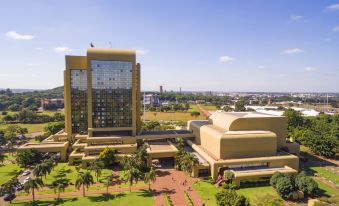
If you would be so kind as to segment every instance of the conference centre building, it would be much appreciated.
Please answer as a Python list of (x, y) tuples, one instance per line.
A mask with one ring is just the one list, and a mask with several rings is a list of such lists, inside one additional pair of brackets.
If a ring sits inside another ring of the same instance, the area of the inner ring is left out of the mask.
[(172, 140), (176, 138), (183, 138), (185, 143), (185, 150), (195, 155), (200, 162), (194, 167), (192, 175), (196, 176), (210, 175), (217, 180), (219, 175), (225, 170), (232, 170), (235, 175), (235, 180), (237, 184), (244, 180), (269, 177), (276, 171), (284, 173), (297, 173), (299, 168), (299, 144), (287, 140), (287, 119), (283, 117), (251, 112), (215, 112), (206, 120), (194, 120), (188, 121), (186, 130), (141, 131), (140, 65), (136, 61), (136, 52), (131, 50), (88, 48), (86, 56), (65, 56), (66, 67), (64, 74), (64, 80), (65, 128), (59, 132), (49, 137), (40, 143), (28, 143), (20, 147), (19, 150), (34, 149), (43, 152), (52, 152), (59, 153), (62, 161), (67, 161), (71, 164), (80, 163), (85, 167), (91, 161), (95, 160), (101, 152), (107, 147), (115, 149), (118, 160), (123, 156), (133, 154), (137, 149), (137, 140), (142, 140), (147, 144), (148, 162), (173, 162), (178, 150)]

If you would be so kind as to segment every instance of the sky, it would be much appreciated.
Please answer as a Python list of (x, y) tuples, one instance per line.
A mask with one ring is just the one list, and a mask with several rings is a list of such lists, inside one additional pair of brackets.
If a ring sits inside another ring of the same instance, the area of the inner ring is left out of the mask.
[(185, 91), (222, 91), (226, 92), (239, 91), (278, 92), (339, 92), (339, 0), (277, 0), (273, 1), (261, 0), (173, 0), (169, 1), (161, 0), (106, 0), (38, 0), (32, 1), (2, 0), (0, 16), (0, 56), (0, 88), (48, 89), (63, 85), (63, 71), (65, 67), (65, 54), (84, 55), (91, 42), (97, 47), (129, 48), (137, 50), (137, 60), (141, 65), (141, 90), (159, 90), (159, 86), (163, 85), (164, 89), (178, 91), (180, 86)]

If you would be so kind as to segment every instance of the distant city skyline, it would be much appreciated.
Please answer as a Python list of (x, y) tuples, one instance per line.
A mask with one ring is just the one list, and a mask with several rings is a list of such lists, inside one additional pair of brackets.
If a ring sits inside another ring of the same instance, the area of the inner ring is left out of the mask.
[(326, 0), (322, 1), (293, 0), (275, 1), (252, 0), (248, 1), (192, 1), (158, 1), (154, 0), (146, 1), (89, 1), (44, 1), (40, 0), (30, 2), (14, 1), (2, 1), (3, 10), (0, 14), (0, 42), (2, 46), (0, 68), (0, 88), (41, 89), (49, 89), (63, 85), (63, 71), (65, 67), (65, 55), (84, 55), (91, 42), (97, 47), (131, 48), (137, 50), (137, 60), (141, 65), (141, 90), (158, 91), (161, 84), (164, 90), (184, 91), (263, 92), (339, 92), (339, 1)]

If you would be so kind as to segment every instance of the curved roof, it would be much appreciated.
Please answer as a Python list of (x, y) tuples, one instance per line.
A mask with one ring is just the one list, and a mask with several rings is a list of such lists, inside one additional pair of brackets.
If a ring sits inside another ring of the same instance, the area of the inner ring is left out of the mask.
[(282, 117), (271, 115), (254, 112), (215, 112), (208, 118), (212, 121), (213, 125), (220, 127), (226, 130), (230, 130), (231, 125), (240, 119), (259, 118), (282, 118)]

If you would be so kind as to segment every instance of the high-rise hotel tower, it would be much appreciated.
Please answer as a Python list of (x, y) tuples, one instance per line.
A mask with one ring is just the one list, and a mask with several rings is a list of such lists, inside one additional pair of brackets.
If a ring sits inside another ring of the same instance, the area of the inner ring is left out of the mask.
[(135, 136), (138, 130), (140, 122), (140, 64), (136, 64), (136, 56), (135, 51), (131, 50), (103, 49), (90, 48), (87, 51), (87, 56), (66, 56), (66, 70), (64, 71), (65, 111), (65, 131), (68, 135), (83, 134), (88, 134), (88, 137), (105, 136)]

